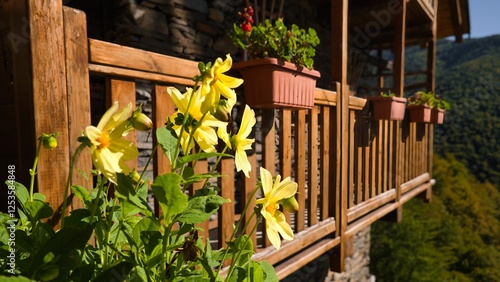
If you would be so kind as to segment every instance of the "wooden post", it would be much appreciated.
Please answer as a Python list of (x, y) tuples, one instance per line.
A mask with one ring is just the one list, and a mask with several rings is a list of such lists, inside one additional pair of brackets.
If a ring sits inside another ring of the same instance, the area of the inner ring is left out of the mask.
[(340, 86), (337, 90), (338, 98), (336, 108), (336, 136), (337, 140), (336, 153), (336, 182), (332, 182), (334, 191), (331, 192), (335, 197), (335, 210), (336, 230), (335, 234), (341, 238), (339, 247), (335, 249), (332, 259), (332, 270), (339, 272), (343, 272), (346, 255), (346, 245), (353, 241), (346, 240), (345, 235), (347, 227), (347, 221), (348, 163), (349, 141), (346, 134), (349, 124), (349, 87), (347, 83), (348, 30), (348, 0), (331, 1), (331, 18), (332, 48), (331, 64), (332, 68), (332, 80), (340, 82)]
[[(32, 90), (22, 102), (22, 106), (33, 112), (27, 114), (34, 119), (34, 134), (26, 133), (28, 138), (29, 146), (23, 149), (31, 150), (36, 144), (36, 139), (43, 133), (59, 132), (58, 141), (58, 147), (52, 151), (41, 150), (38, 166), (37, 181), (39, 192), (45, 194), (48, 202), (54, 207), (62, 203), (69, 168), (68, 121), (68, 102), (67, 91), (63, 21), (62, 1), (52, 1), (28, 0), (28, 13), (30, 36), (32, 83)], [(27, 125), (30, 121), (26, 121), (22, 126)], [(30, 160), (22, 159), (29, 164)], [(28, 130), (33, 129), (28, 126)]]
[[(394, 87), (395, 95), (402, 98), (404, 94), (404, 60), (406, 29), (406, 19), (407, 1), (401, 1), (401, 12), (395, 15), (395, 19), (394, 24), (395, 28), (394, 53)], [(402, 121), (396, 121), (395, 132), (395, 152), (396, 158), (395, 167), (396, 179), (395, 177), (396, 198), (396, 202), (399, 202), (401, 195), (401, 186), (403, 182), (404, 157), (402, 147), (403, 146), (401, 138), (402, 134)], [(400, 206), (387, 217), (398, 222), (402, 219), (402, 206)]]

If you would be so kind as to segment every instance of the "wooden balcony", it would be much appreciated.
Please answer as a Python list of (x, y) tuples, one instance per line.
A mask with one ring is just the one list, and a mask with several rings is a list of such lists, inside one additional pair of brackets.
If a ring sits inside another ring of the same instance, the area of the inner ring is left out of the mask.
[[(292, 177), (298, 184), (298, 200), (301, 210), (294, 214), (285, 214), (295, 232), (295, 240), (284, 243), (278, 252), (263, 236), (254, 236), (255, 259), (264, 259), (275, 265), (280, 278), (284, 277), (325, 253), (334, 249), (335, 269), (342, 271), (342, 260), (351, 253), (353, 236), (363, 228), (382, 218), (398, 221), (401, 217), (402, 204), (419, 195), (429, 200), (433, 182), (431, 174), (432, 161), (433, 125), (410, 123), (406, 121), (374, 121), (370, 115), (369, 105), (365, 99), (351, 96), (346, 85), (337, 84), (335, 91), (316, 89), (314, 109), (308, 110), (268, 110), (256, 111), (261, 121), (255, 128), (255, 135), (260, 142), (248, 155), (253, 168), (249, 179), (235, 173), (233, 159), (224, 159), (217, 170), (227, 177), (220, 179), (221, 195), (235, 202), (247, 202), (257, 182), (259, 166), (263, 166), (273, 173)], [(26, 74), (16, 76), (15, 87), (23, 88), (23, 80), (32, 84), (35, 93), (47, 93), (41, 90), (54, 86), (49, 97), (27, 93), (15, 99), (27, 99), (29, 105), (21, 110), (19, 124), (28, 126), (27, 135), (38, 136), (43, 132), (60, 132), (60, 145), (55, 159), (43, 153), (39, 161), (38, 188), (56, 206), (63, 200), (62, 187), (66, 187), (66, 177), (70, 158), (76, 147), (76, 140), (85, 126), (90, 125), (92, 108), (90, 97), (97, 95), (109, 105), (114, 101), (136, 104), (136, 81), (149, 82), (151, 86), (153, 123), (156, 128), (164, 125), (165, 117), (175, 110), (166, 90), (166, 86), (192, 86), (191, 78), (198, 73), (197, 62), (176, 58), (87, 38), (85, 13), (64, 7), (62, 16), (53, 18), (59, 21), (48, 34), (32, 34), (32, 62), (24, 62), (33, 67), (34, 79), (28, 79)], [(232, 225), (239, 217), (249, 221), (249, 214), (239, 214), (240, 207), (226, 203), (219, 212), (217, 220), (203, 223), (204, 237), (217, 247), (221, 247), (232, 231)], [(153, 168), (155, 176), (169, 171), (169, 162), (161, 152), (155, 152)], [(90, 77), (99, 77), (106, 82), (103, 94), (91, 93)], [(78, 170), (90, 172), (92, 164), (88, 153), (81, 156), (76, 166)], [(28, 153), (20, 154), (22, 164), (31, 163), (29, 151), (33, 141), (28, 140), (24, 145)], [(208, 171), (210, 163), (198, 162), (195, 171)], [(74, 183), (87, 186), (84, 177), (75, 174)], [(43, 30), (43, 23), (33, 20), (31, 29)]]

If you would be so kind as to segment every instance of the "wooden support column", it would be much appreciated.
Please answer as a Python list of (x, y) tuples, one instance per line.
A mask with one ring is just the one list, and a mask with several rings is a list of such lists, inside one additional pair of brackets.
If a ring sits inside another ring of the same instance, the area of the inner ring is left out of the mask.
[[(406, 16), (407, 6), (406, 1), (401, 1), (401, 12), (395, 15), (394, 26), (395, 24), (395, 35), (393, 47), (394, 59), (394, 92), (397, 97), (404, 97), (405, 51), (406, 23)], [(396, 198), (396, 202), (399, 202), (401, 195), (401, 186), (404, 180), (403, 178), (405, 157), (403, 153), (402, 126), (404, 124), (400, 121), (395, 121), (395, 155), (396, 155), (394, 168), (396, 176), (395, 178)], [(398, 222), (402, 220), (402, 206), (400, 206), (389, 214), (386, 219)]]
[(335, 149), (336, 151), (336, 164), (335, 181), (330, 182), (333, 184), (331, 193), (334, 197), (334, 214), (336, 222), (336, 230), (335, 235), (340, 237), (340, 246), (334, 249), (331, 268), (337, 272), (342, 272), (344, 269), (346, 254), (346, 249), (352, 249), (347, 246), (353, 242), (351, 240), (347, 240), (345, 234), (347, 227), (347, 208), (348, 186), (348, 164), (349, 142), (347, 133), (349, 124), (349, 87), (347, 83), (348, 36), (348, 0), (331, 1), (331, 16), (332, 54), (331, 58), (332, 76), (333, 81), (339, 82), (341, 86), (337, 89), (338, 97), (336, 111), (336, 137), (337, 141)]
[(34, 135), (27, 133), (29, 137), (29, 146), (21, 149), (31, 150), (36, 144), (36, 139), (43, 133), (59, 132), (58, 141), (58, 147), (52, 151), (41, 150), (38, 166), (37, 180), (38, 191), (46, 195), (47, 200), (55, 208), (62, 202), (69, 168), (69, 160), (70, 156), (68, 142), (69, 138), (68, 127), (68, 105), (65, 56), (62, 1), (34, 0), (28, 0), (28, 17), (30, 34), (30, 40), (32, 81), (32, 93), (23, 93), (27, 98), (19, 103), (19, 107), (26, 107), (33, 112), (27, 114), (33, 117), (34, 123)]

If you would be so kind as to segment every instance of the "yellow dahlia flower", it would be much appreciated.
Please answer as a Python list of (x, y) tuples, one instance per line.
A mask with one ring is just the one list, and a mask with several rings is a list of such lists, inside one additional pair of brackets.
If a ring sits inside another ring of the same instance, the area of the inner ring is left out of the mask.
[(252, 128), (256, 122), (255, 115), (254, 111), (247, 105), (246, 106), (242, 118), (242, 120), (237, 134), (231, 137), (229, 135), (227, 132), (226, 127), (219, 127), (218, 132), (219, 137), (223, 140), (230, 149), (234, 148), (235, 152), (235, 164), (238, 171), (243, 171), (246, 177), (249, 177), (249, 173), (251, 170), (251, 165), (248, 159), (247, 155), (245, 151), (250, 150), (253, 143), (254, 143), (255, 139), (250, 139), (247, 137), (251, 134)]
[(123, 138), (130, 130), (130, 126), (127, 120), (131, 116), (132, 106), (130, 103), (124, 108), (117, 112), (118, 108), (118, 102), (115, 102), (111, 108), (104, 114), (97, 126), (87, 126), (85, 129), (85, 134), (89, 139), (91, 143), (91, 151), (93, 164), (102, 174), (112, 182), (116, 184), (116, 174), (121, 172), (126, 173), (132, 170), (123, 162), (138, 157), (138, 150), (133, 143)]
[(266, 221), (266, 230), (267, 236), (276, 249), (280, 249), (281, 243), (280, 235), (286, 240), (293, 240), (294, 234), (283, 213), (279, 209), (279, 201), (293, 197), (297, 191), (297, 183), (292, 181), (289, 176), (282, 181), (280, 175), (277, 175), (274, 183), (270, 172), (261, 166), (260, 170), (262, 187), (264, 195), (264, 198), (258, 199), (256, 202), (257, 205), (262, 205), (261, 212)]

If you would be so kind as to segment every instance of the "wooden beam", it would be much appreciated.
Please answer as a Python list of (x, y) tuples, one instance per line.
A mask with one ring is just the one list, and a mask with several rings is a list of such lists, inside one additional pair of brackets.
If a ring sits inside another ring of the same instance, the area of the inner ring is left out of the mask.
[(450, 10), (453, 28), (454, 34), (455, 34), (456, 42), (458, 43), (462, 42), (463, 38), (462, 39), (463, 27), (462, 12), (461, 7), (460, 0), (450, 0)]

